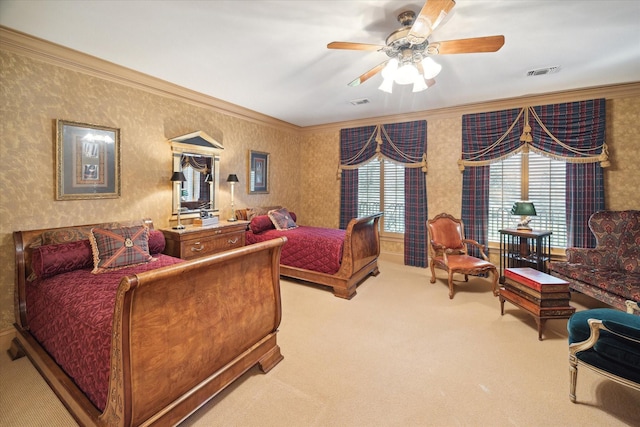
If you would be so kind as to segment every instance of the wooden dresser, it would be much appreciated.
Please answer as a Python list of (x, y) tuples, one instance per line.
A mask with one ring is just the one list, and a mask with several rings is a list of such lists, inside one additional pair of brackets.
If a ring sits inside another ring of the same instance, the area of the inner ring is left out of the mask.
[(187, 260), (209, 255), (245, 245), (245, 232), (249, 221), (238, 221), (233, 222), (223, 221), (215, 225), (202, 227), (196, 226), (186, 226), (186, 228), (181, 230), (171, 229), (165, 229), (161, 230), (165, 236), (166, 244), (164, 253), (169, 255)]

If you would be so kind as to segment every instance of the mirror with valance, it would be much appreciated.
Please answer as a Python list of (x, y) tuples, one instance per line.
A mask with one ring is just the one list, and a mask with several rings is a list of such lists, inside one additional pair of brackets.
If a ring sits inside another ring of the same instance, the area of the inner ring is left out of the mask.
[(172, 212), (176, 216), (180, 208), (182, 217), (195, 217), (205, 213), (209, 215), (216, 215), (219, 211), (219, 203), (218, 203), (220, 152), (223, 148), (221, 144), (202, 132), (196, 132), (171, 139), (173, 160), (173, 172), (182, 172), (185, 180), (173, 187), (173, 195)]

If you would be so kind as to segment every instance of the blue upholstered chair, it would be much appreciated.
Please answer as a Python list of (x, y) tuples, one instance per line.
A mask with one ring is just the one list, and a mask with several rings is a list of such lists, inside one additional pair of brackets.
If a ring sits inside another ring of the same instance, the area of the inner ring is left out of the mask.
[(577, 312), (568, 320), (570, 375), (570, 398), (572, 402), (576, 402), (576, 393), (577, 371), (578, 366), (584, 366), (612, 380), (623, 384), (640, 391), (640, 316), (633, 314), (634, 310), (640, 311), (638, 303), (627, 301), (627, 313), (613, 309), (593, 309)]

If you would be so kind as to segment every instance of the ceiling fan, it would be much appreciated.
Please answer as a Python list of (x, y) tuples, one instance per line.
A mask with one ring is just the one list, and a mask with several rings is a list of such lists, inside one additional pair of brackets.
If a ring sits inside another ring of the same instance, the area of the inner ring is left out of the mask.
[(397, 18), (402, 27), (389, 35), (386, 40), (386, 45), (345, 42), (336, 41), (326, 45), (330, 49), (365, 50), (376, 50), (386, 53), (389, 58), (350, 82), (349, 86), (356, 87), (381, 72), (384, 80), (379, 89), (391, 93), (394, 82), (401, 84), (413, 84), (413, 91), (418, 92), (426, 89), (436, 83), (434, 77), (439, 73), (442, 67), (430, 58), (433, 55), (490, 52), (497, 52), (504, 44), (504, 36), (500, 35), (434, 42), (430, 42), (428, 38), (455, 5), (455, 0), (427, 0), (417, 17), (413, 11), (406, 11), (399, 14)]

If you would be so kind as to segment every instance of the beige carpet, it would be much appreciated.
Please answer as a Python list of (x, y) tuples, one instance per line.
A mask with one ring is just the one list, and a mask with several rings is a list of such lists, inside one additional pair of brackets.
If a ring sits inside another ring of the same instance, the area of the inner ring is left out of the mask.
[[(475, 279), (457, 286), (455, 298), (449, 301), (444, 273), (438, 272), (439, 281), (430, 285), (428, 269), (404, 267), (397, 259), (382, 257), (379, 277), (367, 279), (359, 288), (357, 296), (349, 302), (335, 297), (326, 289), (282, 280), (283, 314), (278, 341), (285, 359), (266, 375), (254, 367), (231, 386), (183, 422), (182, 426), (549, 426), (613, 426), (638, 425), (640, 418), (640, 393), (602, 378), (583, 368), (578, 375), (577, 404), (571, 404), (568, 395), (569, 382), (566, 320), (547, 321), (543, 341), (538, 341), (535, 320), (524, 312), (506, 302), (504, 316), (500, 316), (499, 301), (492, 294), (487, 279)], [(73, 421), (26, 358), (11, 363), (3, 353), (0, 365), (0, 423), (4, 426), (74, 426)], [(603, 305), (578, 294), (571, 303), (579, 309)]]

